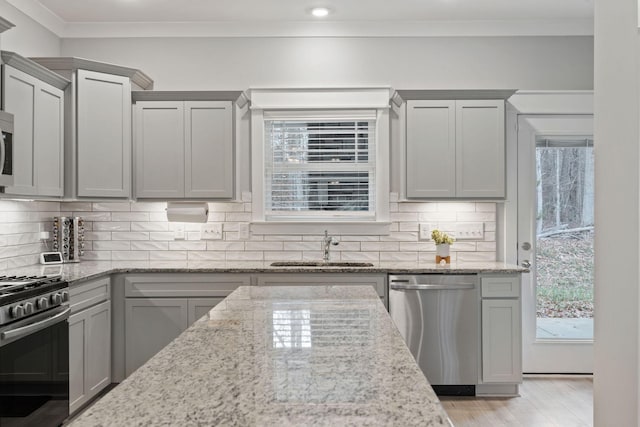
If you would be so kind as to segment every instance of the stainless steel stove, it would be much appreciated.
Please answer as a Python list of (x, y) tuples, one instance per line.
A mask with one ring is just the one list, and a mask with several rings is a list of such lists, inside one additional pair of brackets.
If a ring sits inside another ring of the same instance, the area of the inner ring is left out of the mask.
[(26, 276), (0, 276), (0, 427), (18, 425), (59, 426), (68, 416), (69, 401), (68, 318), (70, 313), (68, 284), (58, 275)]

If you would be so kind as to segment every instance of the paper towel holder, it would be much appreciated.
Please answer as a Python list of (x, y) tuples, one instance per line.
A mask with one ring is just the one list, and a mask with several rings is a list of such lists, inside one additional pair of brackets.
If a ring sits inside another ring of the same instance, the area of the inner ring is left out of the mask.
[(208, 218), (209, 208), (207, 202), (167, 202), (167, 206), (166, 210), (167, 216), (167, 220), (171, 222), (207, 223)]

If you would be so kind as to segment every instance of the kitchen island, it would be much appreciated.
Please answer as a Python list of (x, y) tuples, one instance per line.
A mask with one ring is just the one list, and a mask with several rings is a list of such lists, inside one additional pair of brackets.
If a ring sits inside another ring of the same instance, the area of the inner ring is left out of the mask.
[(447, 417), (436, 396), (408, 350), (375, 291), (370, 286), (256, 287), (241, 286), (228, 297), (73, 422), (72, 426), (151, 425), (235, 425), (239, 426), (302, 425), (396, 425), (448, 426)]

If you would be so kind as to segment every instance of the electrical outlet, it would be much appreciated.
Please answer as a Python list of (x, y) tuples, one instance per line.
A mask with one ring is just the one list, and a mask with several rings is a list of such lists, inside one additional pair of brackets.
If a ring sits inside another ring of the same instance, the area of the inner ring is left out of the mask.
[(174, 240), (185, 240), (185, 229), (184, 224), (182, 224), (176, 223), (174, 230)]
[(419, 226), (419, 240), (431, 240), (431, 233), (433, 229), (437, 228), (438, 227), (434, 224), (428, 223), (420, 223)]
[(201, 226), (200, 236), (201, 240), (222, 240), (222, 223), (206, 223)]
[(238, 238), (242, 240), (248, 240), (250, 236), (250, 232), (249, 223), (240, 223), (238, 226)]

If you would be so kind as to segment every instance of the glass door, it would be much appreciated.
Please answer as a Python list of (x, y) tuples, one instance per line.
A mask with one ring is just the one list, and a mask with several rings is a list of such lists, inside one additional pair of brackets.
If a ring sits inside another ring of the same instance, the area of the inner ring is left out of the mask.
[(526, 373), (592, 373), (593, 345), (593, 289), (594, 185), (593, 116), (548, 115), (544, 116), (519, 116), (518, 128), (518, 261), (523, 265), (530, 265), (530, 273), (523, 275), (523, 367)]

